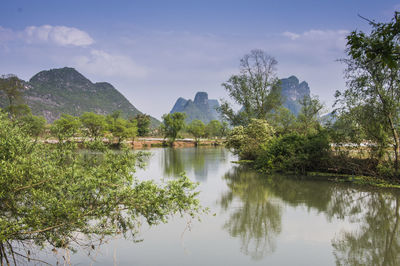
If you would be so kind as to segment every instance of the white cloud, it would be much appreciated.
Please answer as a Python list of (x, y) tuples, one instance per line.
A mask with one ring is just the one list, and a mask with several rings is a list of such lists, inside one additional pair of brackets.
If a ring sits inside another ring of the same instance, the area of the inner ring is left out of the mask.
[(291, 32), (286, 31), (282, 33), (282, 35), (287, 37), (293, 40), (295, 40), (299, 38), (300, 36), (301, 35)]
[(289, 38), (293, 41), (297, 42), (299, 44), (309, 45), (314, 49), (317, 45), (322, 46), (326, 48), (334, 48), (342, 50), (345, 48), (346, 41), (346, 37), (350, 32), (346, 30), (318, 30), (312, 29), (301, 33), (295, 33), (287, 31), (282, 33), (282, 35)]
[(78, 56), (73, 59), (73, 63), (77, 68), (82, 70), (88, 73), (100, 76), (117, 77), (134, 77), (139, 78), (147, 76), (148, 70), (144, 67), (140, 66), (133, 61), (130, 57), (123, 55), (110, 54), (102, 50), (91, 50), (90, 55)]
[(94, 40), (90, 36), (89, 34), (83, 31), (76, 28), (63, 26), (58, 26), (44, 25), (39, 27), (35, 26), (29, 26), (21, 33), (21, 37), (26, 41), (30, 43), (34, 42), (38, 42), (51, 43), (62, 46), (87, 46), (93, 44)]

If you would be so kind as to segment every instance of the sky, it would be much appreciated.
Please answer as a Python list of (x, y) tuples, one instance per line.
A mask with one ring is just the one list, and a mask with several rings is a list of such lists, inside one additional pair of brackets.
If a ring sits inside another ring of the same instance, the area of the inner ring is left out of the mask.
[(309, 83), (311, 94), (319, 96), (328, 111), (334, 102), (334, 91), (346, 89), (343, 74), (345, 66), (337, 60), (345, 57), (346, 36), (353, 30), (370, 31), (368, 23), (357, 15), (381, 22), (390, 21), (395, 11), (400, 9), (400, 1), (382, 0), (291, 0), (271, 1), (244, 0), (154, 1), (104, 1), (100, 0), (38, 1), (0, 0), (0, 74), (14, 74), (27, 81), (39, 71), (68, 66), (74, 68), (93, 82), (109, 82), (117, 89), (138, 109), (159, 119), (171, 110), (178, 97), (193, 99), (197, 91), (206, 91), (211, 99), (229, 99), (221, 84), (239, 72), (239, 60), (253, 49), (261, 49), (278, 60), (277, 77), (284, 78), (294, 75)]

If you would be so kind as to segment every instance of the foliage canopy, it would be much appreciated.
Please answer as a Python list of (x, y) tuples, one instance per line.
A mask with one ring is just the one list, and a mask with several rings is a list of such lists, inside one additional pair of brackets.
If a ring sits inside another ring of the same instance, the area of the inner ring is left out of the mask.
[[(102, 153), (78, 152), (73, 142), (59, 142), (56, 149), (50, 145), (32, 141), (31, 137), (15, 122), (0, 113), (0, 260), (2, 264), (10, 261), (17, 255), (29, 257), (28, 251), (19, 249), (26, 245), (47, 246), (72, 250), (78, 247), (95, 245), (97, 240), (113, 235), (122, 233), (127, 237), (134, 236), (140, 225), (140, 219), (144, 218), (147, 223), (152, 225), (167, 221), (170, 216), (176, 213), (195, 215), (200, 209), (195, 190), (196, 185), (185, 177), (171, 180), (159, 185), (151, 181), (141, 181), (134, 177), (135, 168), (143, 157), (124, 148), (117, 152), (104, 148)], [(73, 134), (79, 120), (66, 116), (52, 129), (69, 128), (70, 130), (56, 131), (60, 139), (64, 140)]]
[(201, 137), (205, 135), (205, 131), (206, 127), (202, 121), (200, 120), (194, 120), (187, 126), (188, 128), (188, 132), (193, 135), (197, 144), (198, 144)]
[(247, 125), (252, 118), (261, 119), (266, 119), (269, 112), (282, 104), (280, 80), (276, 77), (276, 69), (277, 61), (262, 50), (252, 50), (250, 53), (245, 55), (240, 61), (240, 74), (231, 76), (228, 81), (222, 84), (225, 89), (233, 100), (243, 108), (239, 111), (235, 112), (230, 104), (226, 101), (221, 104), (219, 110), (225, 119), (233, 126), (242, 125)]
[(338, 113), (343, 114), (355, 121), (359, 131), (362, 132), (366, 140), (375, 144), (378, 151), (375, 154), (380, 162), (386, 154), (386, 159), (391, 160), (391, 155), (386, 152), (391, 147), (394, 154), (393, 168), (398, 176), (399, 175), (400, 143), (399, 133), (400, 121), (400, 15), (397, 11), (391, 22), (385, 23), (377, 23), (372, 21), (368, 21), (372, 28), (371, 34), (367, 34), (361, 31), (353, 31), (347, 37), (347, 50), (348, 58), (341, 60), (347, 65), (346, 76), (348, 88), (343, 93), (337, 92), (336, 95), (341, 106)]
[(185, 113), (175, 112), (177, 113), (170, 114), (166, 114), (162, 116), (163, 121), (162, 122), (161, 126), (161, 130), (164, 136), (164, 138), (168, 138), (171, 144), (172, 143), (173, 143), (178, 136), (178, 134), (185, 126), (185, 120), (186, 116)]

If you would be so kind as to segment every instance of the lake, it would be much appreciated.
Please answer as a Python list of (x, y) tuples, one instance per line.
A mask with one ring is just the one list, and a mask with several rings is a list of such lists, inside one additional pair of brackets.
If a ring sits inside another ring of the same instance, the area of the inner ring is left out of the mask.
[(334, 265), (400, 265), (399, 210), (400, 191), (389, 189), (383, 189), (328, 181), (324, 178), (276, 175), (262, 175), (233, 163), (238, 158), (223, 147), (179, 148), (178, 149), (164, 148), (151, 149), (146, 169), (140, 169), (134, 174), (141, 179), (152, 179), (173, 178), (183, 172), (194, 181), (199, 182), (200, 198), (202, 205), (210, 208), (210, 213), (202, 216), (200, 221), (192, 220), (187, 217), (174, 217), (169, 223), (151, 227), (143, 226), (139, 238), (144, 240), (138, 243), (118, 238), (103, 245), (91, 259), (82, 252), (72, 255), (71, 260), (74, 265), (138, 265)]

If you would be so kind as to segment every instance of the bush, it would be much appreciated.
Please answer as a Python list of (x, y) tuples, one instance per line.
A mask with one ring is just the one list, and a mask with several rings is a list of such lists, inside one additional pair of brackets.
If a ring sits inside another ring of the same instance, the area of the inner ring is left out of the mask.
[(247, 127), (240, 126), (236, 127), (228, 134), (226, 142), (226, 146), (233, 149), (236, 154), (238, 154), (241, 160), (252, 160), (257, 159), (258, 153), (261, 149), (261, 145), (271, 140), (274, 134), (274, 129), (268, 124), (266, 120), (258, 119), (251, 119), (251, 121)]
[(274, 138), (270, 141), (262, 145), (262, 150), (255, 161), (255, 167), (264, 171), (278, 170), (279, 171), (285, 170), (286, 171), (304, 172), (312, 170), (317, 170), (326, 164), (330, 149), (328, 134), (324, 131), (320, 131), (315, 134), (303, 135), (296, 133), (292, 133)]

